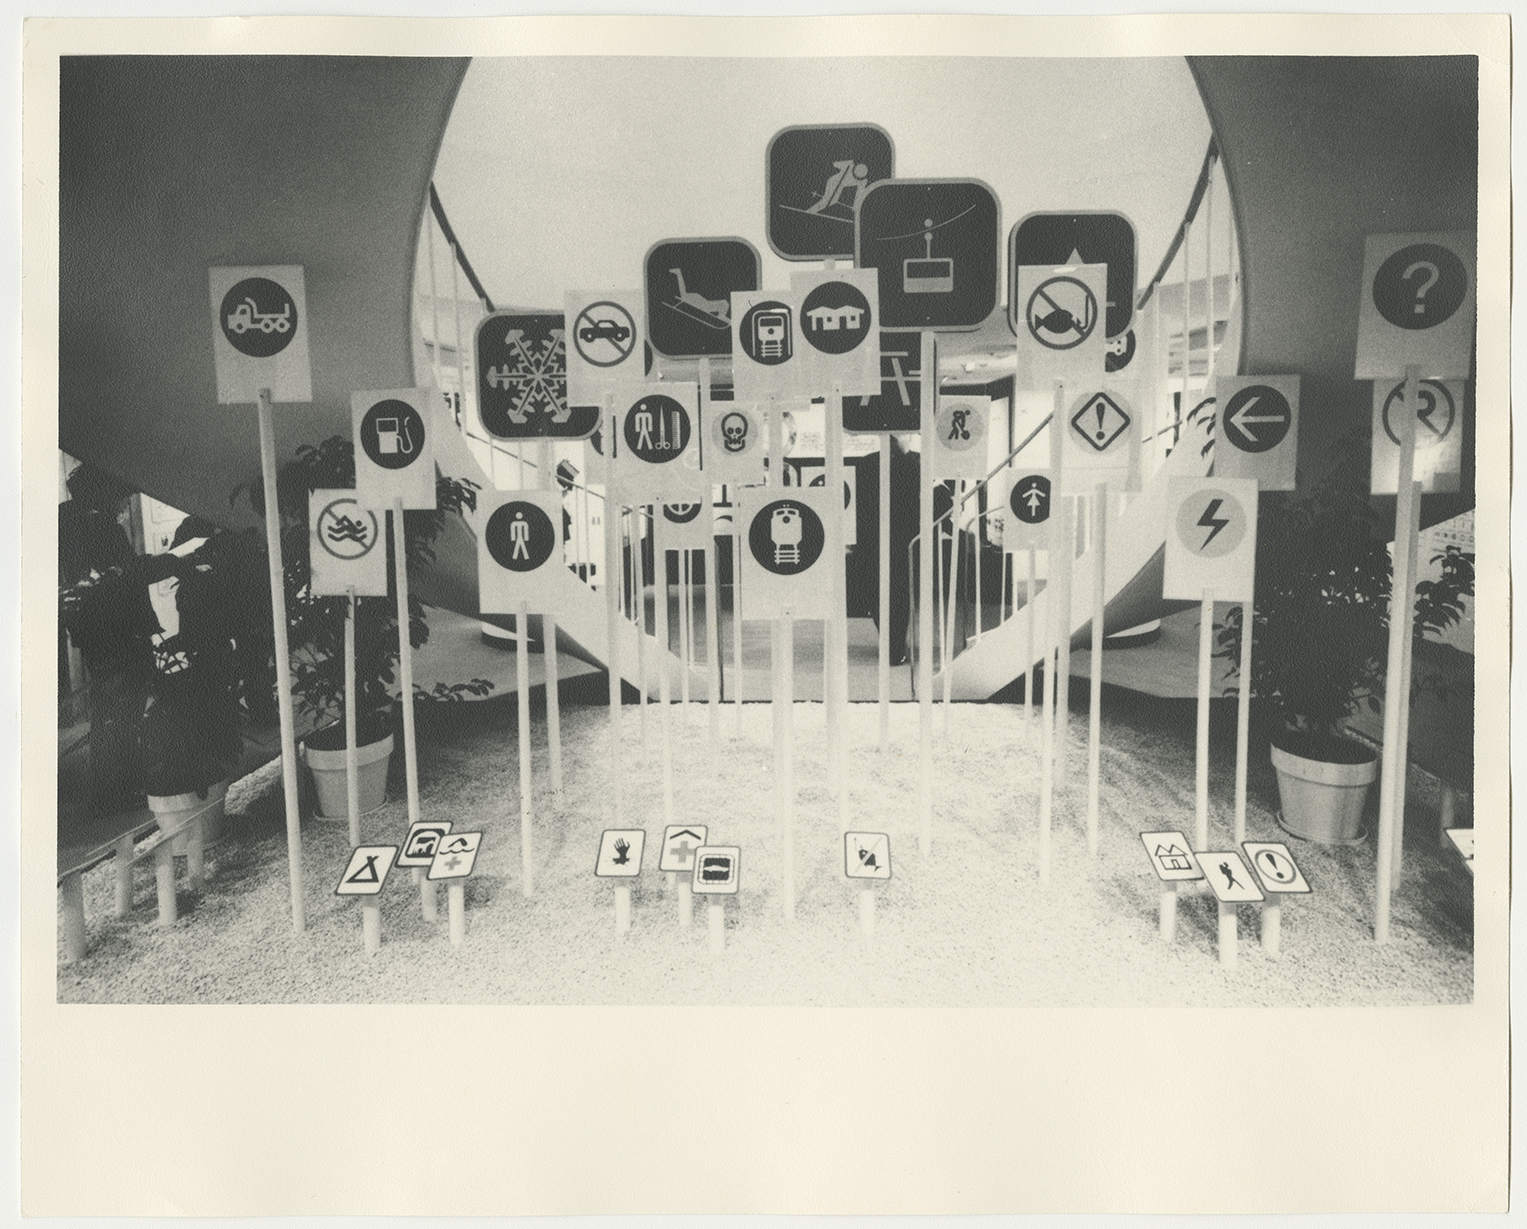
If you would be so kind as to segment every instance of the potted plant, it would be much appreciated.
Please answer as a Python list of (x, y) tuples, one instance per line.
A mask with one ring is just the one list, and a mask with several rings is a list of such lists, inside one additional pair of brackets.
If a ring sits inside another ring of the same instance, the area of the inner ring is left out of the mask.
[[(281, 468), (278, 481), (293, 690), (297, 708), (310, 729), (298, 753), (312, 774), (317, 795), (317, 817), (343, 820), (347, 814), (344, 637), (348, 598), (313, 595), (309, 588), (308, 495), (312, 490), (354, 487), (354, 448), (348, 437), (334, 436), (315, 446), (300, 446), (296, 460)], [(358, 762), (361, 813), (372, 811), (384, 804), (387, 775), (399, 714), (395, 692), (399, 645), (391, 536), (387, 542), (389, 594), (386, 598), (361, 598), (356, 603), (355, 660)], [(431, 546), (447, 515), (475, 507), (475, 486), (468, 482), (437, 474), (438, 510), (404, 512), (404, 540), (407, 562), (416, 568), (434, 559)], [(416, 650), (428, 642), (429, 627), (422, 603), (410, 596), (409, 641)], [(455, 687), (483, 695), (492, 685), (475, 679)], [(259, 486), (247, 487), (255, 511), (264, 514)], [(415, 699), (436, 697), (415, 687)]]
[[(1387, 660), (1391, 573), (1390, 551), (1368, 496), (1366, 441), (1348, 440), (1334, 469), (1307, 495), (1264, 493), (1259, 510), (1250, 686), (1278, 780), (1282, 826), (1296, 836), (1326, 843), (1354, 843), (1362, 839), (1361, 818), (1377, 768), (1377, 753), (1345, 732), (1346, 720), (1364, 703), (1375, 713), (1382, 708)], [(1413, 632), (1415, 639), (1459, 620), (1462, 598), (1473, 593), (1473, 558), (1451, 547), (1443, 557), (1443, 579), (1420, 583)], [(1234, 690), (1243, 634), (1243, 607), (1232, 608), (1217, 635), (1217, 655), (1231, 660)]]

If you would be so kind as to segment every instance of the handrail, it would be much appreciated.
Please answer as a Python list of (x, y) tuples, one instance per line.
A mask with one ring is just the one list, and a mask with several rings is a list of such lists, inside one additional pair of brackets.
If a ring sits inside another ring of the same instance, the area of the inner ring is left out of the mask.
[(1136, 310), (1143, 309), (1173, 262), (1187, 236), (1189, 226), (1195, 220), (1198, 209), (1208, 189), (1213, 166), (1219, 156), (1216, 139), (1211, 136), (1201, 170), (1182, 221), (1157, 271), (1136, 303)]
[(431, 210), (444, 236), (455, 255), (470, 284), (486, 306), (489, 312), (496, 310), (493, 303), (465, 254), (458, 239), (447, 218), (443, 206), (432, 181), (429, 186), (429, 197)]

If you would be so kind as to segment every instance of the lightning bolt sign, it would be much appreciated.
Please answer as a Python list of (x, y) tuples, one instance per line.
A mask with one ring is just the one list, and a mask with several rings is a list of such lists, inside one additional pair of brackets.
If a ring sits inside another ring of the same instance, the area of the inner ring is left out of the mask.
[(1209, 528), (1210, 532), (1200, 546), (1200, 550), (1206, 549), (1212, 540), (1230, 523), (1230, 519), (1215, 516), (1224, 501), (1219, 498), (1214, 498), (1207, 504), (1197, 523), (1198, 526)]

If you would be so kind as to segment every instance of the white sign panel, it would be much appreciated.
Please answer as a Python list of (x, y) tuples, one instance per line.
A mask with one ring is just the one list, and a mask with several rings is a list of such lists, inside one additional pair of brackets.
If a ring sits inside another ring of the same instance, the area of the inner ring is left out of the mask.
[(1420, 365), (1423, 378), (1466, 378), (1471, 374), (1475, 313), (1476, 235), (1471, 232), (1373, 235), (1366, 237), (1355, 374), (1358, 379), (1400, 377), (1408, 365)]
[(1063, 452), (1060, 493), (1064, 495), (1091, 495), (1099, 482), (1107, 482), (1116, 492), (1128, 489), (1132, 475), (1139, 472), (1140, 416), (1131, 398), (1118, 386), (1099, 388), (1094, 384), (1093, 389), (1069, 400), (1069, 407), (1060, 426), (1061, 445)]
[(768, 454), (767, 414), (763, 408), (750, 403), (736, 401), (730, 402), (711, 400), (707, 406), (703, 460), (703, 471), (709, 481), (762, 484), (765, 476), (765, 459)]
[(796, 397), (805, 392), (803, 342), (800, 336), (799, 299), (792, 291), (755, 290), (731, 292), (733, 394), (737, 400), (755, 402)]
[(1237, 903), (1261, 901), (1264, 897), (1254, 878), (1236, 851), (1199, 852), (1196, 857), (1204, 872), (1204, 876), (1219, 901), (1226, 903)]
[(337, 895), (375, 895), (380, 893), (399, 851), (397, 846), (389, 845), (360, 846), (354, 850), (335, 890)]
[(833, 613), (830, 552), (826, 550), (825, 517), (840, 514), (826, 489), (792, 488), (788, 497), (775, 487), (744, 489), (740, 501), (742, 533), (742, 617), (746, 619), (770, 619), (789, 614), (798, 619), (823, 619)]
[(635, 877), (641, 873), (645, 836), (645, 829), (618, 829), (603, 831), (596, 861), (595, 875), (601, 877)]
[(600, 405), (607, 393), (620, 398), (627, 387), (645, 383), (643, 338), (641, 324), (645, 295), (639, 290), (597, 292), (571, 291), (565, 295), (567, 387), (568, 405)]
[(1219, 417), (1214, 453), (1215, 477), (1256, 479), (1262, 491), (1286, 491), (1295, 489), (1296, 475), (1299, 398), (1299, 376), (1261, 376), (1216, 377), (1214, 393)]
[(847, 832), (844, 837), (845, 859), (845, 875), (850, 878), (882, 880), (889, 880), (892, 876), (888, 834), (868, 832)]
[(976, 396), (954, 395), (939, 397), (935, 419), (933, 459), (931, 473), (934, 481), (952, 478), (982, 479), (990, 469), (988, 453), (992, 402), (990, 398)]
[(434, 423), (433, 406), (437, 393), (425, 388), (352, 392), (352, 417), (357, 497), (369, 507), (391, 508), (399, 498), (406, 510), (435, 510), (437, 506), (436, 475), (431, 434)]
[(1097, 386), (1105, 372), (1106, 304), (1107, 268), (1105, 264), (1066, 266), (1019, 266), (1017, 280), (1017, 388), (1049, 388), (1056, 379), (1074, 387)]
[[(844, 489), (843, 498), (843, 543), (845, 547), (857, 545), (857, 467), (845, 463), (842, 468)], [(825, 488), (826, 478), (825, 469), (812, 477), (807, 485), (813, 488)]]
[(428, 880), (436, 880), (469, 877), (473, 870), (483, 834), (479, 832), (450, 833), (440, 841), (427, 875)]
[(878, 272), (875, 268), (859, 269), (846, 268), (829, 271), (800, 271), (791, 273), (791, 294), (799, 304), (798, 319), (804, 386), (814, 393), (828, 395), (835, 389), (843, 396), (875, 396), (881, 392)]
[[(700, 472), (698, 388), (695, 384), (653, 382), (633, 394), (619, 412), (614, 454), (615, 477), (622, 501), (634, 505), (666, 500), (682, 501), (703, 498), (709, 495), (710, 483)], [(607, 450), (610, 442), (601, 440)]]
[(1242, 848), (1267, 892), (1281, 894), (1310, 893), (1312, 889), (1293, 859), (1286, 844), (1281, 842), (1242, 842)]
[(312, 400), (307, 311), (303, 266), (269, 266), (261, 267), (210, 267), (209, 280), (218, 404), (256, 403), (261, 388), (270, 388), (272, 402), (308, 402)]
[(1051, 522), (1052, 484), (1048, 471), (1030, 468), (1008, 470), (1006, 474), (1005, 502), (1002, 512), (1002, 543), (1005, 551), (1012, 552), (1032, 547), (1048, 549)]
[(695, 851), (692, 891), (697, 894), (736, 894), (740, 883), (740, 847), (704, 846)]
[(442, 839), (451, 832), (452, 821), (431, 821), (419, 820), (410, 826), (402, 850), (397, 860), (397, 865), (409, 867), (430, 867)]
[(654, 513), (662, 518), (661, 539), (664, 550), (699, 550), (711, 544), (714, 534), (714, 516), (710, 497), (684, 502), (654, 505)]
[(561, 490), (521, 490), (505, 492), (479, 491), (473, 522), (478, 541), (479, 612), (516, 615), (524, 602), (529, 613), (552, 613), (554, 588), (564, 561)]
[[(1417, 387), (1417, 397), (1413, 480), (1421, 482), (1423, 492), (1458, 492), (1461, 488), (1463, 420), (1465, 385), (1462, 381), (1420, 380)], [(1405, 380), (1374, 380), (1373, 395), (1370, 489), (1373, 494), (1397, 494), (1400, 446), (1405, 408)]]
[(1181, 831), (1141, 832), (1141, 841), (1151, 861), (1152, 867), (1159, 879), (1165, 882), (1203, 879), (1204, 875), (1193, 855), (1189, 841)]
[(694, 868), (695, 856), (698, 849), (705, 844), (708, 828), (704, 825), (669, 825), (665, 829), (659, 865), (660, 871), (691, 874)]
[(1255, 575), (1257, 488), (1255, 480), (1186, 477), (1169, 480), (1165, 564), (1164, 599), (1200, 601), (1207, 588), (1216, 601), (1250, 601), (1253, 597)]
[(385, 597), (387, 593), (387, 577), (384, 516), (380, 513), (362, 506), (352, 489), (328, 489), (309, 492), (309, 532), (310, 592), (316, 596), (345, 596), (353, 589), (356, 596)]

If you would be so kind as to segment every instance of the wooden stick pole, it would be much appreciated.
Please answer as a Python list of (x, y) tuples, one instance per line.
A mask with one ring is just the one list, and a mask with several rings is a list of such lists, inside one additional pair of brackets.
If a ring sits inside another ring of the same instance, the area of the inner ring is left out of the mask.
[(677, 910), (680, 927), (687, 929), (691, 926), (693, 918), (692, 884), (690, 879), (686, 878), (677, 881), (676, 892)]
[(350, 585), (346, 613), (344, 648), (345, 690), (346, 758), (347, 809), (350, 845), (354, 847), (361, 845), (359, 802), (357, 737), (356, 650), (356, 595), (354, 587)]
[(1281, 959), (1280, 944), (1281, 914), (1281, 894), (1271, 892), (1265, 897), (1261, 910), (1261, 942), (1264, 951), (1269, 958), (1276, 960)]
[(743, 536), (736, 509), (736, 502), (734, 498), (733, 522), (734, 530), (732, 542), (733, 598), (732, 629), (732, 655), (735, 710), (735, 734), (740, 737), (742, 732), (743, 629), (741, 588)]
[(1076, 497), (1060, 497), (1059, 502), (1060, 551), (1050, 550), (1051, 583), (1055, 588), (1060, 616), (1059, 636), (1057, 640), (1056, 701), (1056, 769), (1057, 789), (1064, 794), (1068, 784), (1067, 772), (1069, 741), (1069, 689), (1071, 636), (1073, 628), (1073, 578), (1075, 561)]
[(637, 645), (638, 673), (640, 681), (639, 712), (640, 743), (644, 754), (648, 747), (647, 718), (648, 697), (647, 642), (647, 629), (644, 554), (642, 544), (644, 535), (642, 506), (638, 505), (632, 508), (633, 607), (638, 629)]
[(435, 922), (438, 918), (438, 906), (437, 883), (427, 877), (427, 867), (412, 867), (412, 881), (420, 888), (421, 914), (424, 921)]
[(114, 892), (114, 915), (119, 918), (125, 918), (131, 914), (133, 895), (133, 852), (134, 842), (130, 833), (118, 839), (115, 848), (113, 860)]
[[(720, 722), (721, 686), (719, 646), (719, 587), (717, 567), (718, 555), (713, 534), (708, 537), (702, 555), (705, 579), (705, 619), (709, 728), (711, 748), (713, 753), (720, 747)], [(703, 516), (711, 516), (711, 510), (707, 508), (702, 511)]]
[[(1041, 721), (1040, 758), (1041, 762), (1040, 815), (1038, 846), (1038, 872), (1041, 885), (1049, 882), (1051, 833), (1053, 820), (1054, 784), (1055, 654), (1053, 640), (1047, 637), (1044, 666), (1044, 700)], [(1052, 609), (1050, 619), (1053, 628), (1055, 614)]]
[(1173, 883), (1162, 884), (1160, 895), (1159, 922), (1159, 934), (1163, 942), (1170, 944), (1175, 941), (1178, 896), (1177, 885)]
[[(529, 898), (533, 891), (532, 868), (532, 833), (533, 811), (532, 780), (532, 754), (530, 732), (529, 668), (528, 655), (528, 603), (521, 601), (516, 618), (516, 672), (519, 760), (519, 776), (522, 894)], [(452, 881), (453, 890), (457, 885)]]
[(925, 330), (920, 336), (921, 455), (919, 467), (919, 645), (918, 668), (919, 730), (919, 848), (925, 858), (931, 851), (933, 769), (932, 656), (934, 607), (932, 589), (934, 568), (932, 464), (935, 446), (935, 416), (937, 401), (937, 353), (934, 333)]
[(381, 948), (381, 922), (379, 904), (374, 896), (362, 899), (361, 906), (364, 945), (367, 955), (375, 955)]
[[(1393, 876), (1396, 881), (1400, 878), (1402, 869), (1409, 758), (1408, 754), (1411, 707), (1410, 701), (1413, 663), (1414, 634), (1412, 630), (1404, 638), (1400, 688), (1398, 693), (1404, 700), (1401, 710), (1398, 744), (1402, 752), (1395, 766), (1397, 777), (1394, 793), (1396, 818), (1394, 829)], [(1406, 534), (1409, 556), (1406, 574), (1411, 592), (1419, 575), (1419, 530), (1422, 484), (1416, 481), (1413, 487), (1409, 521)], [(1406, 602), (1406, 621), (1408, 629), (1413, 627), (1414, 598)]]
[(1218, 948), (1219, 962), (1222, 967), (1231, 970), (1235, 969), (1237, 964), (1238, 924), (1237, 906), (1233, 903), (1217, 902), (1218, 922)]
[(670, 703), (670, 660), (671, 656), (667, 584), (667, 553), (660, 502), (654, 505), (651, 523), (654, 564), (654, 605), (656, 616), (658, 645), (657, 660), (659, 675), (659, 706), (664, 816), (665, 825), (674, 823), (674, 792)]
[(829, 787), (837, 802), (841, 825), (847, 816), (846, 732), (847, 700), (847, 641), (844, 510), (841, 503), (844, 485), (842, 387), (834, 383), (824, 403), (825, 467), (824, 483), (829, 494), (825, 549), (832, 564), (829, 579), (832, 602), (830, 615), (823, 625), (824, 653), (824, 718), (827, 728), (827, 752), (829, 760)]
[(679, 627), (680, 655), (682, 663), (681, 684), (681, 714), (687, 727), (690, 714), (690, 677), (693, 660), (692, 611), (691, 552), (687, 546), (679, 550), (680, 570), (680, 598)]
[(724, 950), (725, 942), (725, 918), (723, 905), (713, 901), (708, 908), (709, 949), (713, 953), (719, 954)]
[(457, 878), (448, 882), (448, 922), (450, 943), (454, 946), (460, 946), (464, 941), (465, 924), (464, 909), (464, 883)]
[(875, 930), (875, 893), (870, 887), (862, 887), (859, 893), (859, 915), (861, 932), (865, 938), (872, 938)]
[(1242, 607), (1242, 635), (1240, 648), (1237, 711), (1237, 735), (1235, 777), (1235, 807), (1233, 825), (1234, 843), (1238, 845), (1245, 839), (1247, 804), (1249, 750), (1249, 727), (1253, 641), (1254, 637), (1254, 607), (1252, 602), (1243, 602)]
[(1195, 772), (1195, 852), (1208, 849), (1209, 799), (1208, 779), (1209, 759), (1209, 710), (1214, 603), (1211, 589), (1205, 588), (1201, 599), (1197, 683), (1197, 710)]
[(177, 918), (177, 900), (175, 880), (175, 867), (172, 840), (165, 839), (154, 849), (154, 861), (158, 912), (157, 925), (162, 928), (173, 927)]
[(413, 693), (413, 666), (409, 610), (409, 592), (406, 557), (403, 499), (399, 496), (394, 498), (393, 509), (395, 580), (399, 634), (400, 684), (404, 740), (408, 818), (410, 826), (420, 820), (417, 749)]
[(1375, 925), (1375, 942), (1388, 943), (1394, 878), (1393, 872), (1397, 805), (1398, 765), (1406, 753), (1400, 741), (1402, 711), (1409, 697), (1402, 692), (1404, 643), (1411, 634), (1413, 581), (1409, 573), (1410, 549), (1403, 539), (1413, 518), (1416, 410), (1421, 376), (1418, 366), (1406, 367), (1405, 400), (1397, 425), (1401, 439), (1397, 481), (1396, 538), (1394, 547), (1383, 734), (1383, 751), (1381, 760)]
[[(622, 516), (617, 498), (613, 462), (607, 458), (604, 507), (602, 522), (604, 545), (604, 575), (602, 579), (606, 606), (608, 691), (608, 752), (609, 774), (606, 795), (612, 826), (619, 826), (623, 812), (623, 776), (621, 765), (623, 678), (621, 666), (622, 599), (623, 577), (621, 534)], [(603, 415), (605, 438), (614, 441), (616, 428), (613, 394), (605, 393)]]
[[(283, 565), (280, 536), (280, 514), (277, 496), (275, 449), (271, 391), (263, 387), (258, 394), (258, 422), (262, 468), (266, 536), (271, 594), (282, 765), (283, 791), (293, 929), (300, 934), (305, 927), (301, 838), (293, 706)], [(164, 900), (161, 888), (161, 912)], [(173, 879), (171, 889), (173, 910)]]
[[(560, 727), (559, 669), (555, 618), (549, 609), (543, 613), (543, 672), (546, 697), (549, 761), (549, 777), (554, 806), (560, 805), (563, 779)], [(555, 475), (551, 439), (544, 438), (539, 441), (540, 449), (537, 468), (540, 488), (556, 492), (559, 488)], [(554, 533), (562, 535), (561, 516), (554, 517)]]
[(615, 920), (615, 927), (617, 935), (623, 937), (629, 933), (631, 925), (631, 898), (629, 884), (616, 884), (614, 890)]
[(1039, 712), (1035, 690), (1036, 615), (1035, 610), (1036, 588), (1036, 547), (1031, 544), (1026, 551), (1025, 603), (1026, 607), (1026, 663), (1025, 701), (1031, 721), (1038, 716)]
[(1106, 528), (1108, 516), (1108, 487), (1106, 481), (1097, 484), (1092, 525), (1092, 623), (1089, 701), (1089, 737), (1087, 835), (1089, 852), (1095, 856), (1099, 851), (1101, 694), (1106, 593), (1105, 578)]
[(782, 894), (785, 919), (793, 922), (795, 913), (795, 881), (793, 843), (795, 799), (793, 741), (794, 680), (793, 673), (793, 618), (788, 613), (779, 621), (781, 650), (780, 675), (783, 717), (780, 750), (780, 791), (783, 833), (782, 854), (783, 871)]
[(890, 549), (891, 455), (892, 442), (890, 434), (881, 434), (879, 447), (878, 546), (878, 667), (879, 747), (883, 753), (889, 746), (890, 684)]
[(955, 654), (953, 639), (957, 632), (955, 624), (955, 608), (961, 559), (959, 518), (965, 484), (963, 478), (955, 481), (949, 526), (950, 559), (943, 606), (943, 631), (941, 639), (942, 679), (943, 686), (942, 705), (942, 736), (948, 738), (949, 711), (952, 695), (952, 666)]

